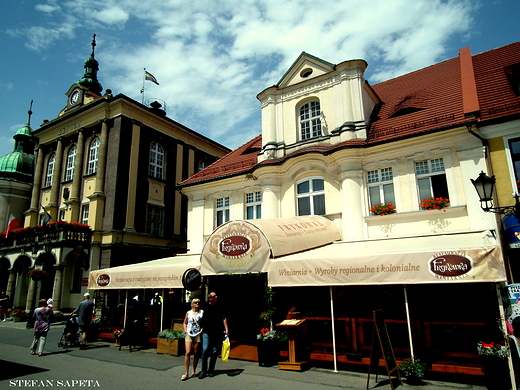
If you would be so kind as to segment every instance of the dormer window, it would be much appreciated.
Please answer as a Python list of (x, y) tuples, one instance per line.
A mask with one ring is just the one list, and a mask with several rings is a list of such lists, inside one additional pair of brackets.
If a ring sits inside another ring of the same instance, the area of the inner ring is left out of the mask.
[(418, 91), (403, 97), (401, 101), (397, 103), (392, 111), (388, 117), (393, 118), (409, 114), (420, 111), (428, 107), (428, 98), (427, 94), (423, 91)]
[(505, 67), (504, 70), (509, 83), (513, 91), (516, 96), (520, 96), (520, 63), (511, 66)]
[(316, 100), (308, 102), (301, 106), (299, 112), (300, 124), (301, 140), (306, 140), (312, 138), (320, 137), (322, 135), (321, 124), (321, 117), (320, 102)]

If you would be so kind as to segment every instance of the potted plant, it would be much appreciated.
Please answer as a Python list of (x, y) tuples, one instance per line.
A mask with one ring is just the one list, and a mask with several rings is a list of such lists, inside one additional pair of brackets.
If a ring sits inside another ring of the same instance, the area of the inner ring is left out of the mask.
[(124, 329), (116, 329), (115, 331), (114, 329), (113, 335), (115, 339), (116, 342), (115, 345), (117, 347), (121, 346), (121, 338), (123, 337), (124, 333)]
[(11, 317), (12, 317), (14, 322), (23, 322), (27, 320), (27, 314), (25, 310), (19, 309), (15, 309), (11, 311)]
[(509, 353), (508, 347), (504, 344), (492, 342), (485, 342), (479, 341), (477, 347), (477, 353), (481, 356), (483, 363), (483, 370), (485, 378), (486, 387), (490, 389), (510, 389), (509, 370), (507, 360)]
[(286, 341), (287, 337), (286, 333), (280, 332), (267, 328), (263, 328), (257, 336), (257, 344), (258, 362), (259, 366), (264, 367), (269, 367), (274, 365), (278, 363), (279, 359), (280, 347), (281, 342)]
[(184, 352), (184, 332), (168, 329), (162, 331), (157, 334), (157, 353), (168, 354), (175, 356), (181, 356)]
[(375, 205), (370, 208), (370, 212), (373, 214), (382, 216), (394, 213), (396, 213), (396, 208), (394, 204), (388, 203), (381, 203), (376, 205)]
[(35, 281), (43, 280), (45, 278), (49, 276), (48, 272), (41, 269), (34, 268), (34, 269), (29, 270), (26, 276), (27, 282), (28, 283), (29, 283), (31, 279)]
[(449, 206), (450, 204), (450, 200), (446, 198), (440, 197), (434, 198), (436, 197), (431, 197), (423, 200), (419, 205), (420, 208), (424, 210), (440, 210), (445, 208)]
[(414, 358), (405, 359), (399, 366), (399, 370), (409, 384), (416, 384), (421, 382), (424, 375), (427, 367), (426, 363), (421, 362), (420, 359), (414, 357)]

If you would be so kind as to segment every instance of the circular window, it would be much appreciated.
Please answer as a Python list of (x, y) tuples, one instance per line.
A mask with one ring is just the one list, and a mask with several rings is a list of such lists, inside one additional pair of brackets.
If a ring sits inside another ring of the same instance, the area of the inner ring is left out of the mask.
[(302, 70), (300, 74), (300, 75), (302, 78), (306, 78), (310, 76), (313, 72), (314, 71), (310, 68), (305, 68), (307, 69)]

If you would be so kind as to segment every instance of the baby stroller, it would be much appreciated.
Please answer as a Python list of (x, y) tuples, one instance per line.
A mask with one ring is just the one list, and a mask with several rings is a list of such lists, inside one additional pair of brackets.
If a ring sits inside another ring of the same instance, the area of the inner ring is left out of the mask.
[(79, 346), (80, 342), (79, 341), (79, 333), (78, 335), (79, 326), (77, 322), (77, 315), (72, 315), (66, 322), (64, 330), (60, 340), (58, 346), (66, 349), (70, 347)]

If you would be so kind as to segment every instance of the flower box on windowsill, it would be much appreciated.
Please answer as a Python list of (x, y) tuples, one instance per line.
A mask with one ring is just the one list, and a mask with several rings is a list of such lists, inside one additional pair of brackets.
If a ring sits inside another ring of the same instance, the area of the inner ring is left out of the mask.
[(445, 209), (441, 210), (422, 210), (422, 209), (410, 211), (393, 213), (394, 214), (385, 215), (383, 219), (380, 215), (368, 215), (364, 217), (366, 221), (370, 223), (371, 225), (379, 223), (384, 224), (392, 223), (393, 220), (397, 221), (405, 219), (419, 220), (423, 220), (426, 216), (431, 214), (431, 218), (447, 217), (453, 214), (459, 214), (465, 211), (467, 206), (462, 205), (460, 206), (451, 206)]

